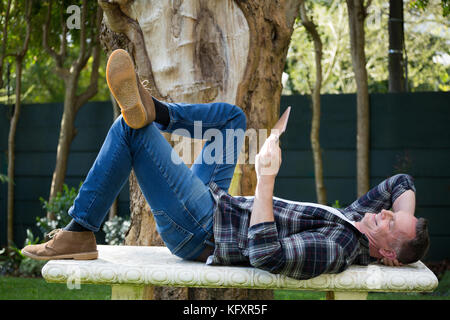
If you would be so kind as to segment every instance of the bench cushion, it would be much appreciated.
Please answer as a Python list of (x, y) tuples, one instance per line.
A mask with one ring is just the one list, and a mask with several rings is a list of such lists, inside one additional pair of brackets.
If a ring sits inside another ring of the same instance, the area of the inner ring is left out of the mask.
[(251, 267), (209, 266), (203, 263), (183, 260), (171, 254), (166, 247), (118, 246), (98, 245), (99, 258), (95, 260), (51, 260), (42, 268), (42, 274), (46, 281), (64, 283), (73, 282), (97, 284), (124, 285), (142, 285), (224, 288), (281, 289), (327, 291), (416, 292), (433, 291), (439, 283), (436, 277), (421, 261), (401, 267), (390, 267), (378, 264), (372, 264), (368, 266), (360, 266), (354, 265), (342, 273), (336, 274), (324, 274), (308, 280), (296, 280), (285, 276), (272, 274), (262, 270)]

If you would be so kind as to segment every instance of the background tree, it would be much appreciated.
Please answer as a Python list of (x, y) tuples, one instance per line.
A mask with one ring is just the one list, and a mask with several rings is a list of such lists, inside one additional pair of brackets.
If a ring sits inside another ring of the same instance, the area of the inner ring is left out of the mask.
[[(64, 183), (70, 146), (76, 134), (75, 119), (78, 111), (85, 103), (97, 93), (98, 70), (101, 50), (98, 39), (102, 14), (101, 8), (94, 3), (83, 0), (81, 4), (80, 28), (69, 29), (64, 14), (70, 4), (74, 3), (62, 2), (55, 6), (54, 1), (50, 0), (48, 4), (46, 18), (43, 28), (43, 46), (45, 50), (54, 60), (56, 65), (55, 71), (63, 81), (65, 86), (64, 97), (64, 109), (61, 121), (61, 126), (59, 135), (55, 169), (53, 174), (50, 192), (50, 200), (55, 197), (57, 193), (61, 191)], [(80, 93), (79, 82), (81, 73), (92, 57), (92, 62), (89, 85)], [(60, 40), (50, 39), (50, 32), (60, 35)], [(78, 45), (79, 49), (77, 56), (69, 50)], [(54, 49), (58, 44), (59, 43), (59, 50)], [(49, 218), (53, 218), (49, 212)]]
[(388, 56), (389, 64), (388, 62), (389, 76), (389, 92), (401, 92), (405, 91), (404, 62), (403, 56), (404, 52), (404, 39), (403, 0), (389, 0), (389, 22), (388, 26), (389, 34), (389, 47)]
[[(347, 93), (356, 90), (353, 73), (351, 66), (351, 57), (348, 51), (349, 44), (348, 35), (347, 10), (339, 0), (334, 0), (330, 2), (316, 2), (312, 1), (308, 2), (308, 14), (314, 22), (322, 42), (322, 78), (321, 89), (322, 93)], [(295, 27), (287, 57), (286, 69), (285, 70), (288, 76), (285, 82), (283, 90), (283, 94), (311, 94), (311, 82), (314, 81), (315, 71), (315, 55), (314, 44), (308, 32), (304, 32), (305, 28), (299, 22)]]
[[(3, 87), (3, 66), (5, 58), (7, 53), (8, 39), (8, 26), (10, 18), (12, 0), (8, 0), (7, 4), (1, 2), (2, 22), (3, 27), (2, 30), (2, 45), (0, 49), (0, 87)], [(9, 195), (14, 198), (14, 188), (12, 187), (12, 193), (9, 187), (14, 185), (10, 183), (9, 176), (11, 167), (8, 163), (8, 168), (7, 175), (0, 174), (0, 183), (8, 182), (8, 195), (7, 224), (7, 240), (9, 244), (13, 237), (13, 205), (10, 205), (10, 199)], [(10, 157), (10, 153), (8, 153), (8, 158)], [(11, 171), (14, 172), (14, 166)], [(8, 73), (10, 71), (8, 65)], [(8, 92), (9, 94), (9, 88), (7, 88)]]
[[(14, 6), (14, 12), (11, 12), (11, 1), (8, 1), (7, 7), (3, 41), (2, 42), (2, 59), (7, 56), (13, 57), (15, 64), (15, 103), (12, 107), (8, 140), (8, 197), (7, 201), (8, 205), (7, 210), (7, 239), (8, 243), (13, 243), (14, 232), (13, 231), (15, 189), (14, 185), (15, 179), (15, 141), (18, 123), (20, 116), (21, 106), (22, 70), (23, 64), (28, 48), (31, 32), (31, 24), (32, 0), (15, 1)], [(12, 32), (23, 34), (23, 25), (25, 25), (25, 35), (22, 42), (17, 43), (14, 38), (10, 41), (7, 40), (7, 30), (6, 26), (11, 15), (13, 19), (12, 21), (14, 24)], [(14, 52), (7, 52), (9, 48)]]
[[(430, 3), (434, 2), (438, 2), (437, 1), (429, 0), (410, 0), (409, 3), (410, 6), (420, 10), (426, 10)], [(440, 0), (440, 5), (442, 9), (442, 15), (443, 17), (447, 17), (450, 13), (450, 0)]]
[[(298, 13), (298, 1), (233, 1), (229, 0), (215, 1), (168, 2), (154, 1), (100, 1), (107, 23), (102, 32), (102, 41), (108, 52), (118, 48), (126, 49), (133, 56), (139, 77), (148, 82), (152, 96), (167, 101), (203, 102), (224, 101), (239, 105), (246, 112), (248, 128), (270, 128), (278, 118), (281, 92), (281, 78), (295, 18)], [(126, 244), (143, 245), (161, 244), (156, 233), (154, 223), (145, 200), (140, 192), (136, 179), (132, 176), (130, 180), (130, 195), (132, 224), (126, 239)], [(175, 292), (165, 289), (156, 293), (156, 298), (167, 297), (218, 299), (257, 298), (270, 298), (273, 293), (259, 290), (209, 290), (179, 289)], [(250, 164), (246, 153), (246, 164), (238, 164), (229, 193), (248, 195), (253, 194), (256, 183), (255, 167)]]
[(313, 87), (310, 84), (312, 101), (312, 116), (310, 138), (313, 155), (315, 178), (316, 194), (318, 203), (323, 204), (327, 204), (326, 193), (323, 177), (323, 164), (320, 143), (320, 124), (321, 106), (320, 95), (322, 83), (322, 42), (316, 25), (308, 16), (305, 5), (305, 1), (301, 0), (300, 3), (300, 16), (302, 24), (311, 37), (314, 45), (315, 69), (315, 83)]
[[(408, 5), (404, 6), (404, 23), (405, 57), (407, 52), (408, 90), (412, 92), (423, 91), (448, 91), (450, 87), (450, 56), (448, 52), (448, 43), (450, 39), (450, 24), (447, 18), (443, 16), (441, 1), (433, 0), (423, 9)], [(337, 0), (327, 2), (309, 2), (309, 15), (314, 19), (323, 43), (323, 57), (322, 61), (323, 71), (322, 94), (329, 94), (352, 93), (356, 92), (356, 84), (352, 66), (349, 44), (349, 26), (347, 22), (347, 8)], [(367, 12), (365, 31), (366, 42), (365, 46), (369, 93), (385, 93), (389, 91), (388, 81), (389, 75), (388, 67), (389, 33), (389, 3), (381, 0), (373, 0)], [(309, 70), (314, 70), (314, 51), (312, 42), (308, 38), (302, 26), (298, 23), (294, 30), (288, 54), (286, 67), (285, 71), (287, 75), (282, 94), (310, 94), (309, 79), (315, 74)]]
[(1, 13), (2, 37), (1, 45), (0, 50), (0, 88), (3, 88), (4, 81), (3, 80), (3, 68), (4, 62), (6, 55), (8, 36), (8, 26), (10, 18), (10, 15), (12, 0), (8, 0), (5, 7), (5, 3), (4, 1), (0, 2), (1, 9)]
[(348, 18), (349, 23), (351, 55), (357, 90), (356, 89), (357, 109), (357, 137), (356, 142), (357, 162), (357, 197), (361, 196), (369, 190), (370, 183), (369, 164), (370, 123), (369, 95), (368, 88), (368, 82), (366, 66), (365, 45), (365, 19), (367, 15), (367, 9), (370, 4), (370, 0), (365, 5), (363, 0), (347, 0)]
[(448, 49), (448, 45), (450, 40), (450, 21), (447, 16), (450, 12), (450, 3), (448, 0), (436, 1), (427, 1), (427, 6), (416, 6), (415, 3), (424, 1), (411, 1), (411, 5), (407, 7), (405, 18), (405, 44), (408, 55), (408, 87), (410, 91), (450, 91), (450, 54)]

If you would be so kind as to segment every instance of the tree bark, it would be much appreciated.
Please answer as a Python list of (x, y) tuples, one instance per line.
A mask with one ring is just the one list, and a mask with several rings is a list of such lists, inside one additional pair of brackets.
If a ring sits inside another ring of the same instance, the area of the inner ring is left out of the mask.
[[(299, 1), (293, 0), (291, 1), (236, 1), (247, 21), (249, 30), (249, 47), (245, 72), (242, 80), (239, 84), (235, 102), (247, 113), (247, 127), (257, 129), (270, 129), (279, 118), (279, 108), (282, 88), (281, 81), (294, 23), (299, 11)], [(256, 176), (254, 164), (249, 164), (249, 156), (246, 152), (244, 164), (239, 164), (229, 192), (233, 195), (254, 195), (256, 184)], [(259, 141), (260, 146), (265, 141)]]
[[(76, 132), (74, 124), (76, 116), (74, 101), (75, 100), (74, 96), (77, 85), (78, 77), (72, 77), (65, 81), (65, 97), (62, 117), (61, 119), (60, 128), (56, 158), (56, 163), (52, 178), (50, 193), (50, 199), (53, 199), (63, 188), (65, 178), (65, 174), (67, 171), (67, 166), (70, 148), (72, 142), (76, 135)], [(48, 218), (53, 219), (55, 218), (50, 212)]]
[(364, 23), (367, 15), (367, 6), (364, 6), (364, 0), (347, 0), (347, 4), (349, 20), (350, 39), (352, 62), (357, 89), (357, 139), (356, 143), (357, 159), (357, 197), (361, 196), (369, 190), (370, 183), (369, 178), (369, 154), (370, 132), (370, 115), (369, 104), (368, 85), (365, 53), (364, 49), (365, 43)]
[[(114, 1), (98, 0), (105, 13), (106, 27), (102, 29), (102, 43), (108, 52), (121, 47), (132, 54), (140, 81), (147, 80), (151, 95), (166, 101), (187, 102), (204, 102), (225, 101), (240, 106), (246, 114), (248, 128), (270, 128), (278, 118), (281, 92), (281, 77), (294, 21), (298, 11), (297, 1), (237, 1), (225, 0), (211, 1), (199, 0), (188, 2), (176, 1), (168, 2), (139, 0), (135, 1)], [(126, 237), (126, 245), (163, 245), (156, 231), (150, 208), (141, 193), (134, 174), (130, 178), (130, 207), (132, 223)], [(155, 291), (155, 299), (195, 299), (266, 299), (272, 297), (272, 291), (257, 290), (191, 289), (165, 289)], [(254, 165), (249, 165), (246, 153), (246, 164), (237, 165), (236, 172), (242, 172), (241, 176), (235, 174), (229, 192), (235, 195), (253, 195), (256, 184)], [(196, 157), (201, 148), (196, 147), (192, 159)], [(165, 135), (166, 139), (171, 140), (169, 135)]]
[(404, 35), (403, 8), (403, 0), (389, 0), (389, 20), (388, 24), (389, 38), (388, 67), (389, 73), (389, 92), (405, 92), (405, 81), (403, 63), (404, 65), (403, 54)]
[[(27, 52), (31, 33), (31, 16), (32, 0), (26, 0), (25, 7), (26, 35), (22, 47), (14, 54), (16, 65), (16, 77), (15, 100), (14, 110), (10, 122), (10, 126), (8, 138), (8, 184), (7, 227), (7, 240), (8, 244), (12, 244), (14, 239), (14, 211), (15, 189), (14, 187), (15, 183), (15, 143), (17, 128), (21, 110), (21, 94), (23, 61)], [(9, 12), (10, 1), (8, 4), (8, 10)], [(3, 43), (6, 47), (6, 42)]]
[(310, 138), (313, 154), (315, 178), (316, 194), (318, 203), (326, 205), (327, 203), (326, 189), (324, 184), (323, 175), (323, 164), (320, 143), (320, 123), (321, 107), (320, 94), (322, 83), (322, 42), (316, 26), (308, 17), (304, 3), (304, 0), (300, 0), (300, 17), (303, 25), (312, 38), (314, 44), (316, 73), (315, 80), (315, 84), (312, 89), (311, 95), (312, 99), (312, 120)]
[(14, 239), (14, 210), (15, 188), (14, 189), (15, 181), (15, 140), (18, 122), (20, 116), (21, 104), (20, 93), (21, 95), (21, 86), (22, 64), (22, 57), (17, 56), (16, 59), (16, 87), (15, 91), (16, 99), (14, 107), (13, 115), (10, 121), (10, 126), (8, 138), (8, 194), (7, 217), (8, 224), (7, 227), (7, 240), (8, 244), (12, 244)]

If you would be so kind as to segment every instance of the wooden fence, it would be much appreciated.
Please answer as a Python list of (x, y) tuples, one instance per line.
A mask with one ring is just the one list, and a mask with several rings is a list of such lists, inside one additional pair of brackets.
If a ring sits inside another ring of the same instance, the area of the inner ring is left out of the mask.
[[(416, 215), (429, 219), (432, 245), (426, 259), (430, 261), (449, 258), (450, 229), (450, 93), (440, 92), (429, 93), (375, 94), (370, 95), (371, 114), (370, 165), (371, 187), (397, 172), (408, 173), (414, 177), (417, 190), (417, 204)], [(19, 124), (16, 147), (16, 190), (14, 231), (16, 246), (22, 246), (28, 227), (37, 234), (36, 217), (45, 215), (38, 197), (48, 197), (53, 169), (55, 165), (56, 149), (62, 111), (62, 103), (24, 105)], [(340, 95), (323, 95), (320, 138), (324, 163), (324, 175), (328, 201), (331, 205), (337, 199), (343, 207), (356, 199), (356, 96), (352, 94)], [(300, 201), (316, 201), (313, 163), (309, 137), (311, 121), (310, 98), (305, 96), (282, 96), (281, 113), (289, 105), (293, 106), (286, 134), (282, 137), (283, 163), (276, 182), (275, 195), (282, 198)], [(78, 133), (71, 147), (66, 183), (70, 186), (78, 186), (89, 170), (112, 122), (112, 108), (110, 102), (90, 102), (81, 109), (76, 121)], [(8, 107), (0, 105), (0, 173), (6, 174), (7, 165), (8, 115)], [(6, 245), (6, 184), (0, 184), (0, 246)], [(123, 216), (129, 215), (128, 201), (130, 196), (126, 185), (119, 196), (119, 214)], [(100, 232), (97, 236), (100, 243), (104, 235)]]

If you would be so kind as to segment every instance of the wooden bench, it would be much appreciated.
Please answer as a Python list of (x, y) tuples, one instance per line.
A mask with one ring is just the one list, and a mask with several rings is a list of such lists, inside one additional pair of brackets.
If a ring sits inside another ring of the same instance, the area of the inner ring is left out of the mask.
[(438, 281), (435, 275), (421, 262), (399, 267), (389, 267), (378, 264), (372, 264), (368, 266), (360, 266), (354, 265), (340, 274), (324, 274), (308, 280), (296, 280), (285, 276), (272, 274), (262, 270), (250, 267), (210, 266), (200, 262), (185, 261), (171, 254), (167, 248), (162, 247), (114, 246), (98, 245), (99, 259), (84, 261), (78, 260), (51, 260), (42, 268), (42, 274), (47, 282), (66, 283), (70, 289), (81, 284), (106, 284), (112, 286), (112, 299), (147, 299), (152, 297), (152, 286), (166, 286), (220, 288), (280, 289), (297, 290), (327, 291), (327, 298), (342, 299), (366, 299), (368, 292), (427, 292), (432, 291), (438, 286)]

